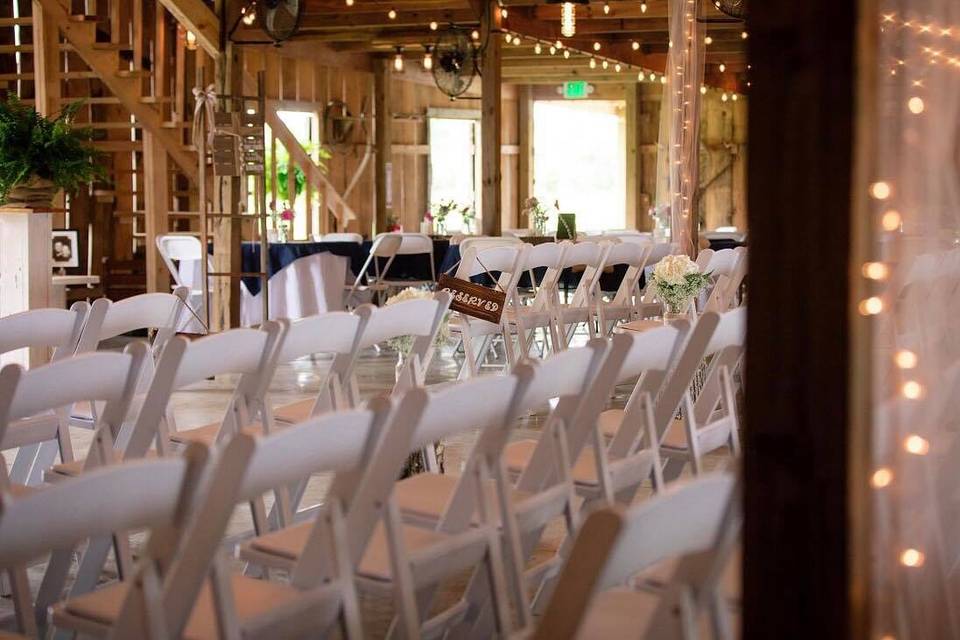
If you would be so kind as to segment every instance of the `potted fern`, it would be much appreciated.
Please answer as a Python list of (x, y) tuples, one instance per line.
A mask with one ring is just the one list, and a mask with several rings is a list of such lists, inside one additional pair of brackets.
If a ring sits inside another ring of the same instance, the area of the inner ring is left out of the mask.
[(0, 102), (0, 205), (7, 207), (49, 208), (58, 190), (73, 191), (94, 180), (104, 178), (105, 173), (98, 161), (99, 154), (90, 144), (91, 130), (72, 127), (75, 116), (83, 104), (79, 101), (68, 104), (55, 118), (46, 118), (24, 103), (14, 94), (9, 94), (5, 101)]

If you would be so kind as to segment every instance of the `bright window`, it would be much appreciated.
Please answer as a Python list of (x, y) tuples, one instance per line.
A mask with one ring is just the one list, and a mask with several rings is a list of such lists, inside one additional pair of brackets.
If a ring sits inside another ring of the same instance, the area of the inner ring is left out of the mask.
[(534, 102), (534, 194), (551, 211), (547, 229), (552, 233), (556, 226), (554, 202), (559, 202), (561, 212), (576, 213), (577, 231), (586, 231), (624, 228), (626, 218), (625, 123), (623, 102), (598, 100), (566, 101), (551, 100)]
[[(474, 211), (479, 211), (479, 194), (478, 189), (480, 122), (474, 118), (429, 117), (430, 164), (429, 203), (432, 207), (442, 202), (452, 201), (460, 206), (467, 205), (474, 207)], [(446, 219), (446, 228), (448, 232), (461, 230), (463, 226), (462, 218), (458, 215), (452, 215)]]

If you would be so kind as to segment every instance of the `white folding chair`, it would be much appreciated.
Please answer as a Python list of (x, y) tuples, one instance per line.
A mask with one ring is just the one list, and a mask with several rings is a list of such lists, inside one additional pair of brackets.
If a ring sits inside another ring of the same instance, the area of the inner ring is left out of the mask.
[(402, 240), (395, 255), (425, 255), (429, 257), (430, 273), (430, 279), (390, 279), (389, 267), (392, 263), (392, 259), (384, 268), (383, 272), (379, 277), (379, 281), (389, 287), (405, 287), (432, 286), (436, 281), (433, 240), (428, 235), (419, 233), (393, 233)]
[(689, 383), (684, 390), (682, 416), (673, 420), (661, 438), (661, 453), (666, 463), (663, 476), (668, 481), (679, 476), (685, 464), (690, 463), (695, 474), (702, 473), (702, 456), (721, 447), (727, 447), (733, 457), (740, 455), (739, 428), (734, 378), (740, 367), (745, 351), (746, 327), (746, 306), (720, 314), (718, 322), (702, 352), (702, 358), (709, 359), (702, 376), (703, 383), (695, 397)]
[(325, 374), (315, 397), (273, 408), (268, 401), (265, 408), (272, 413), (274, 421), (290, 424), (297, 423), (326, 411), (350, 408), (354, 407), (353, 369), (361, 347), (361, 340), (368, 321), (375, 308), (369, 305), (361, 305), (351, 313), (343, 312), (332, 312), (297, 320), (290, 323), (277, 359), (278, 364), (288, 363), (297, 359), (318, 354), (330, 354), (334, 356), (329, 369)]
[[(103, 341), (129, 332), (146, 330), (153, 331), (152, 351), (155, 359), (167, 341), (175, 334), (186, 305), (188, 290), (178, 286), (172, 294), (160, 293), (151, 293), (135, 296), (116, 302), (103, 298), (96, 300), (91, 306), (78, 343), (77, 354), (95, 351)], [(87, 404), (73, 406), (70, 415), (70, 425), (91, 428), (95, 420), (97, 407)], [(153, 375), (153, 359), (146, 364), (139, 390), (145, 390)]]
[[(56, 309), (40, 309), (27, 311), (0, 318), (0, 355), (23, 349), (45, 349), (52, 352), (50, 359), (54, 361), (73, 355), (76, 349), (89, 307), (85, 301), (79, 301), (70, 306), (70, 310)], [(11, 482), (32, 486), (41, 483), (43, 469), (54, 463), (58, 452), (58, 442), (52, 441), (36, 444), (28, 444), (20, 446), (10, 470)], [(52, 414), (29, 417), (28, 421), (55, 423), (59, 433), (69, 441), (67, 409), (60, 409)]]
[[(360, 623), (354, 575), (365, 567), (369, 571), (390, 571), (391, 563), (385, 554), (367, 553), (373, 539), (383, 539), (385, 529), (377, 523), (387, 514), (390, 491), (411, 446), (411, 439), (426, 401), (426, 391), (416, 389), (394, 402), (384, 398), (374, 399), (365, 409), (323, 414), (260, 439), (241, 491), (241, 499), (247, 500), (316, 472), (333, 471), (335, 475), (324, 504), (314, 520), (255, 538), (241, 546), (240, 556), (259, 567), (280, 567), (291, 575), (291, 585), (279, 585), (266, 580), (254, 581), (305, 596), (313, 593), (322, 598), (309, 615), (305, 611), (288, 623), (311, 629), (323, 636), (338, 615), (343, 619), (347, 637), (360, 637)], [(234, 576), (232, 582), (252, 580), (243, 576)]]
[(723, 249), (716, 251), (707, 249), (698, 254), (697, 263), (702, 273), (710, 273), (713, 281), (712, 285), (701, 294), (701, 309), (705, 309), (705, 303), (710, 300), (712, 309), (720, 312), (725, 311), (733, 305), (737, 293), (746, 275), (746, 251), (743, 247), (734, 249)]
[(362, 244), (363, 240), (363, 236), (358, 233), (338, 232), (340, 233), (328, 233), (323, 235), (321, 241), (331, 243), (338, 242)]
[[(593, 514), (583, 525), (551, 600), (532, 635), (535, 640), (551, 640), (555, 638), (645, 638), (685, 640), (704, 636), (705, 617), (709, 617), (708, 635), (726, 640), (734, 637), (727, 605), (720, 593), (719, 581), (735, 550), (742, 520), (736, 495), (736, 482), (731, 474), (716, 474), (679, 484), (631, 509), (604, 509)], [(667, 586), (658, 592), (633, 590), (624, 587), (634, 575), (656, 564), (673, 558), (681, 559)]]
[[(210, 602), (222, 587), (216, 582), (217, 548), (231, 514), (231, 509), (253, 448), (253, 438), (240, 435), (212, 460), (205, 471), (188, 462), (191, 458), (206, 457), (203, 445), (192, 445), (185, 454), (186, 461), (178, 457), (139, 461), (104, 468), (49, 489), (65, 497), (87, 494), (87, 503), (102, 504), (104, 497), (112, 498), (117, 508), (106, 509), (102, 519), (92, 518), (63, 524), (64, 530), (96, 536), (110, 531), (148, 528), (150, 534), (135, 576), (109, 583), (91, 592), (69, 597), (53, 606), (51, 618), (54, 628), (86, 637), (117, 638), (201, 638), (234, 637), (210, 612)], [(91, 507), (91, 514), (101, 515), (99, 508)], [(103, 494), (90, 496), (99, 490)], [(218, 636), (219, 628), (226, 632)]]
[[(124, 353), (94, 353), (63, 359), (26, 371), (16, 364), (6, 365), (0, 373), (0, 448), (9, 449), (53, 440), (58, 443), (61, 460), (73, 461), (73, 452), (66, 426), (62, 421), (30, 421), (24, 419), (66, 408), (79, 401), (102, 402), (103, 406), (88, 457), (111, 456), (113, 444), (128, 413), (145, 361), (149, 359), (144, 345), (138, 342), (128, 346)], [(53, 554), (38, 597), (39, 612), (58, 597), (70, 565), (70, 551)], [(74, 589), (89, 588), (94, 583), (102, 565), (97, 559), (107, 555), (110, 544), (109, 540), (101, 553), (96, 552), (81, 561)], [(26, 495), (38, 489), (10, 483), (3, 458), (0, 456), (0, 489), (20, 495)], [(123, 572), (129, 569), (129, 554), (120, 540), (115, 540), (115, 548), (119, 570)]]
[[(184, 234), (164, 234), (156, 237), (156, 246), (174, 282), (172, 286), (173, 291), (184, 286), (188, 291), (185, 301), (204, 325), (208, 324), (207, 319), (207, 311), (203, 307), (202, 268), (201, 260), (207, 259), (208, 272), (214, 271), (212, 257), (203, 251), (198, 237)], [(191, 318), (184, 318), (177, 330), (182, 330), (191, 323)], [(206, 327), (197, 327), (202, 332)]]
[(598, 292), (599, 278), (602, 273), (605, 257), (610, 245), (585, 241), (567, 245), (560, 263), (560, 269), (583, 269), (579, 283), (571, 299), (567, 301), (559, 298), (554, 316), (560, 338), (560, 348), (565, 349), (571, 343), (577, 327), (581, 324), (586, 324), (590, 338), (598, 336), (594, 321), (598, 300)]
[(604, 259), (604, 269), (612, 267), (625, 266), (626, 270), (617, 290), (609, 301), (604, 300), (602, 294), (597, 297), (597, 322), (601, 335), (610, 335), (618, 322), (634, 320), (638, 317), (638, 305), (640, 297), (639, 282), (653, 245), (626, 242), (610, 246)]
[(470, 236), (462, 239), (459, 244), (461, 259), (465, 256), (467, 251), (472, 248), (476, 248), (479, 251), (497, 247), (510, 246), (514, 247), (524, 244), (520, 238), (511, 236)]
[[(433, 357), (436, 337), (449, 307), (451, 298), (449, 293), (440, 291), (433, 294), (432, 298), (410, 300), (374, 309), (368, 320), (359, 345), (361, 351), (395, 338), (408, 336), (415, 338), (401, 370), (397, 374), (396, 382), (392, 390), (392, 395), (396, 395), (415, 387), (423, 386), (426, 372)], [(354, 405), (359, 403), (355, 381), (351, 386), (354, 391)]]
[[(510, 242), (497, 245), (480, 242), (466, 245), (461, 251), (461, 259), (455, 277), (462, 280), (469, 280), (473, 277), (495, 272), (499, 272), (495, 287), (506, 295), (504, 312), (515, 305), (517, 284), (522, 273), (520, 267), (527, 247), (517, 239), (516, 243)], [(450, 320), (450, 331), (461, 338), (464, 351), (464, 360), (459, 377), (472, 377), (477, 375), (494, 338), (499, 335), (503, 342), (508, 367), (517, 361), (509, 331), (505, 329), (503, 320), (498, 324), (456, 313)], [(479, 344), (475, 343), (476, 338), (480, 338)]]
[[(377, 294), (378, 303), (382, 303), (382, 297), (388, 286), (382, 282), (382, 278), (388, 271), (401, 245), (402, 240), (398, 233), (378, 234), (374, 239), (368, 256), (356, 277), (354, 283), (347, 289), (345, 307), (350, 308), (355, 295), (359, 292), (363, 293), (368, 292)], [(380, 264), (381, 259), (386, 261), (381, 275)], [(369, 274), (371, 266), (373, 267), (373, 275)]]
[[(524, 305), (518, 294), (511, 307), (505, 309), (503, 321), (505, 328), (516, 334), (520, 353), (523, 358), (530, 356), (536, 345), (536, 330), (541, 329), (543, 336), (541, 355), (545, 356), (547, 351), (547, 336), (549, 332), (550, 352), (561, 351), (561, 339), (556, 329), (554, 311), (559, 299), (558, 284), (562, 273), (561, 260), (567, 244), (563, 243), (544, 243), (537, 245), (529, 246), (524, 253), (521, 270), (528, 273), (530, 281), (536, 292), (533, 298)], [(544, 269), (544, 275), (537, 284), (535, 270)]]

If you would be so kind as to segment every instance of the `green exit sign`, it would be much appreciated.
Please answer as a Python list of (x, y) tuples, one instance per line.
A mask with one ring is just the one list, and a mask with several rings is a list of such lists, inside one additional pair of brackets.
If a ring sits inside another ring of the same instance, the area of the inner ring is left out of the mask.
[(565, 81), (563, 87), (563, 97), (566, 99), (584, 99), (588, 97), (589, 91), (588, 92), (589, 86), (586, 81)]

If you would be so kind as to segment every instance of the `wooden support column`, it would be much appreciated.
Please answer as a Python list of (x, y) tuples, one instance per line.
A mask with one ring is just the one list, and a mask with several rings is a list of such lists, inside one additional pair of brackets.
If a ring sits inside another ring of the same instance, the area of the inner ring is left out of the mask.
[(534, 132), (532, 91), (530, 85), (523, 85), (518, 88), (518, 174), (517, 194), (518, 228), (529, 228), (529, 221), (523, 210), (525, 201), (534, 195), (533, 172), (533, 155), (534, 151), (533, 136)]
[(60, 36), (57, 24), (49, 15), (44, 12), (42, 4), (37, 0), (32, 3), (33, 16), (32, 20), (36, 110), (44, 116), (53, 116), (60, 111), (61, 86), (59, 72), (59, 42)]
[[(773, 0), (751, 4), (749, 40), (752, 88), (749, 103), (749, 166), (750, 294), (745, 379), (747, 383), (744, 437), (743, 638), (876, 638), (857, 626), (851, 586), (851, 557), (870, 550), (851, 543), (850, 477), (866, 485), (866, 476), (850, 476), (850, 320), (852, 313), (850, 278), (860, 270), (850, 260), (855, 67), (854, 49), (857, 33), (857, 0)], [(876, 23), (864, 17), (862, 29), (874, 31)]]
[(392, 209), (391, 185), (390, 181), (392, 174), (392, 126), (391, 107), (392, 81), (389, 60), (380, 60), (375, 63), (374, 76), (375, 130), (375, 176), (376, 210), (372, 234), (383, 232), (387, 230), (387, 221)]
[(482, 58), (481, 163), (482, 188), (481, 197), (481, 230), (484, 235), (498, 236), (501, 231), (501, 160), (502, 106), (501, 102), (502, 68), (502, 39), (499, 34), (500, 14), (496, 4), (491, 2), (483, 17), (483, 22), (490, 30), (491, 34)]
[(169, 163), (165, 147), (149, 132), (143, 131), (143, 140), (145, 224), (146, 279), (148, 292), (168, 292), (170, 285), (169, 273), (156, 246), (156, 237), (169, 232), (169, 210), (171, 205)]

